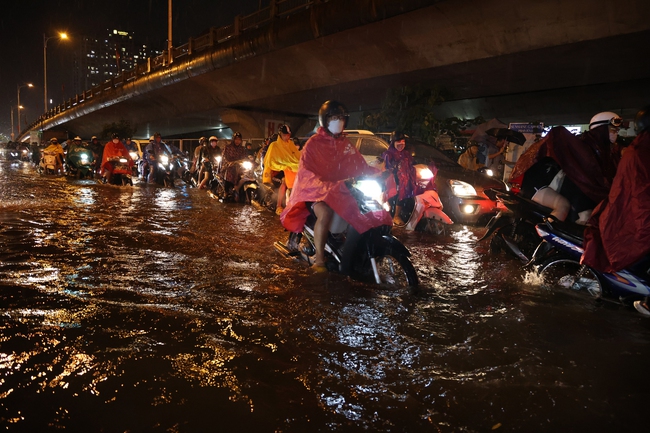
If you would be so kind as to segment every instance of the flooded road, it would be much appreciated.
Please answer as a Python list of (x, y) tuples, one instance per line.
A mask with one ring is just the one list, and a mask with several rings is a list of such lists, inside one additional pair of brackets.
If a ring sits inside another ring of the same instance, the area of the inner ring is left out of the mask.
[(463, 432), (499, 431), (638, 431), (644, 428), (650, 393), (650, 322), (629, 309), (542, 289), (505, 256), (490, 257), (486, 245), (474, 244), (480, 229), (457, 226), (445, 236), (395, 233), (412, 251), (423, 290), (418, 296), (382, 290), (335, 275), (322, 278), (274, 252), (273, 241), (286, 237), (275, 214), (248, 206), (218, 203), (202, 191), (187, 188), (167, 189), (151, 186), (119, 187), (38, 175), (29, 164), (1, 161), (0, 176), (0, 426), (10, 431), (200, 432), (215, 431), (303, 432), (308, 431)]

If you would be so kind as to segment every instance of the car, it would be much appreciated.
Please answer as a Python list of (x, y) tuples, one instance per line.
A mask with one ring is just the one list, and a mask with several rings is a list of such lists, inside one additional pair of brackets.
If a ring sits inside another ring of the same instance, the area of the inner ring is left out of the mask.
[[(434, 164), (438, 169), (435, 181), (436, 188), (444, 208), (444, 212), (456, 223), (473, 224), (487, 223), (488, 219), (500, 210), (499, 203), (496, 199), (496, 192), (509, 190), (504, 182), (479, 172), (468, 170), (462, 167), (439, 150), (428, 144), (412, 138), (406, 138), (406, 149), (410, 151), (416, 164)], [(350, 130), (346, 131), (348, 138), (364, 157), (369, 164), (376, 167), (383, 167), (381, 156), (388, 148), (389, 144), (383, 139), (369, 131)]]

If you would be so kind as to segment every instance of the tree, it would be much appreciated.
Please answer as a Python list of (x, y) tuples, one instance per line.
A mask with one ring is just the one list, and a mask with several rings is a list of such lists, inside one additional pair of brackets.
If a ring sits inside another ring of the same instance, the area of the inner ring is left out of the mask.
[(117, 123), (105, 124), (102, 130), (101, 135), (102, 138), (110, 138), (113, 133), (117, 133), (122, 138), (133, 137), (137, 129), (132, 127), (130, 121), (122, 119)]
[(434, 107), (443, 103), (450, 97), (450, 93), (445, 89), (436, 85), (430, 86), (420, 85), (406, 86), (388, 89), (381, 108), (378, 112), (362, 114), (362, 127), (375, 131), (398, 130), (410, 136), (419, 138), (428, 143), (434, 143), (439, 135), (446, 133), (453, 137), (457, 136), (470, 125), (482, 123), (483, 119), (479, 117), (474, 119), (462, 119), (455, 117), (444, 119), (437, 119), (433, 113)]

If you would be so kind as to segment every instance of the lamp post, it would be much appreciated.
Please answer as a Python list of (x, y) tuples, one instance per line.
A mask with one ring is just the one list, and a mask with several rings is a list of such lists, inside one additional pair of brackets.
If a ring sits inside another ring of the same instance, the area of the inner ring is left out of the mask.
[(13, 106), (11, 106), (11, 141), (14, 141), (15, 136), (14, 131), (14, 127), (13, 110)]
[(32, 83), (28, 83), (26, 84), (17, 86), (17, 95), (18, 115), (17, 113), (18, 119), (18, 133), (19, 135), (21, 130), (20, 115), (20, 107), (21, 109), (20, 100), (20, 89), (25, 87), (29, 87), (30, 88), (34, 87)]
[(68, 39), (67, 33), (60, 33), (55, 36), (47, 37), (43, 33), (43, 46), (44, 68), (44, 113), (48, 112), (47, 91), (47, 57), (46, 55), (47, 43), (50, 39), (57, 38), (64, 39)]

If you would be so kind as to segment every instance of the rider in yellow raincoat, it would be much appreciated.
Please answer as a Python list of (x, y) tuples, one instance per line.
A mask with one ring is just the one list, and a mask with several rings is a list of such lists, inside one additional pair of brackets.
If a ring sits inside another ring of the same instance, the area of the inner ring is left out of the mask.
[(286, 187), (281, 186), (278, 196), (278, 204), (276, 210), (278, 214), (283, 210), (282, 205), (286, 188), (290, 190), (293, 186), (300, 158), (300, 152), (298, 148), (291, 139), (291, 131), (287, 125), (281, 125), (279, 128), (278, 139), (270, 144), (264, 159), (263, 183), (271, 184), (274, 172), (284, 171)]

